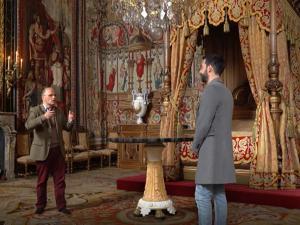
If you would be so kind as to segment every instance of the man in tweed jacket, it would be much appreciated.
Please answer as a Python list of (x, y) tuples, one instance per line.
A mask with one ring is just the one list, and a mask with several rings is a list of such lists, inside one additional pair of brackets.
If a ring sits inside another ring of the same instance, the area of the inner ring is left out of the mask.
[(31, 146), (30, 155), (31, 158), (36, 161), (36, 165), (38, 178), (36, 189), (37, 195), (36, 214), (41, 214), (43, 213), (47, 203), (47, 181), (50, 173), (53, 177), (54, 183), (56, 204), (59, 211), (66, 214), (70, 214), (70, 211), (66, 208), (65, 191), (65, 157), (64, 146), (62, 136), (62, 129), (70, 130), (73, 124), (74, 116), (73, 112), (69, 112), (68, 119), (67, 121), (63, 113), (63, 112), (56, 107), (56, 95), (53, 88), (47, 87), (42, 92), (42, 104), (30, 109), (30, 112), (27, 120), (24, 126), (29, 130), (33, 130), (33, 141)]
[(226, 225), (227, 217), (227, 203), (224, 186), (225, 183), (232, 183), (236, 182), (235, 172), (233, 159), (232, 136), (232, 122), (233, 100), (231, 92), (225, 86), (220, 77), (224, 69), (224, 61), (222, 57), (215, 55), (208, 55), (203, 60), (200, 69), (201, 78), (208, 83), (203, 92), (199, 109), (197, 113), (196, 127), (192, 149), (198, 156), (198, 160), (195, 181), (196, 185), (195, 198), (198, 208), (199, 224), (204, 225), (212, 225), (212, 200), (214, 203), (215, 214), (214, 219), (216, 225)]

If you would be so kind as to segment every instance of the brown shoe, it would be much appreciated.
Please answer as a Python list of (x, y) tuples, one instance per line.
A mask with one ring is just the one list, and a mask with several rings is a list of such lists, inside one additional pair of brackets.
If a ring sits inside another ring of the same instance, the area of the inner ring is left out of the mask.
[(62, 208), (58, 210), (60, 212), (64, 214), (70, 215), (71, 213), (72, 212), (68, 209), (66, 208)]

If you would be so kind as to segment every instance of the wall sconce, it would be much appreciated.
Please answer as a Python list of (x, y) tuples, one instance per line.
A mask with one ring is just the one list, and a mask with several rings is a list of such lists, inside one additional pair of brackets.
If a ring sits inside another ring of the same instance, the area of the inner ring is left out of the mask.
[(10, 56), (8, 56), (7, 61), (7, 66), (5, 69), (5, 79), (7, 92), (7, 96), (9, 96), (13, 88), (16, 84), (19, 79), (22, 78), (23, 72), (23, 58), (19, 59), (19, 56), (18, 51), (16, 51), (15, 56), (15, 60), (12, 60)]

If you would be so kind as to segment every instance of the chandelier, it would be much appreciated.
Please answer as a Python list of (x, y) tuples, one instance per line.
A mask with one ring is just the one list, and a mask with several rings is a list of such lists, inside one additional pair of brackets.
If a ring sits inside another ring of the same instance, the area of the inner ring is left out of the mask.
[(119, 16), (120, 16), (125, 23), (132, 24), (146, 31), (152, 31), (157, 28), (161, 28), (165, 30), (169, 27), (167, 26), (172, 24), (176, 25), (181, 24), (184, 17), (189, 15), (192, 4), (190, 4), (196, 0), (112, 0), (112, 10)]

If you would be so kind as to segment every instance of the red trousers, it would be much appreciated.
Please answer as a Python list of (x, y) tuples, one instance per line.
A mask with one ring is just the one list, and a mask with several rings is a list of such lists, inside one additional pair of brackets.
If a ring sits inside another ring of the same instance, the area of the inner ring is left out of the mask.
[(61, 153), (60, 147), (50, 148), (48, 158), (44, 161), (37, 161), (36, 164), (38, 179), (36, 189), (37, 195), (37, 199), (36, 208), (45, 208), (47, 203), (47, 181), (50, 173), (53, 177), (55, 193), (56, 205), (58, 209), (64, 208), (66, 207), (65, 192), (65, 171), (66, 167), (64, 158)]

